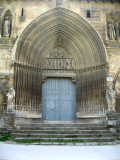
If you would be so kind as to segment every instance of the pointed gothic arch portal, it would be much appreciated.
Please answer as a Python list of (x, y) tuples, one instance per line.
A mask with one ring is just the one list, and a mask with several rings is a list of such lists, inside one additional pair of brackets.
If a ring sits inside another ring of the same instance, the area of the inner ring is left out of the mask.
[[(106, 100), (105, 96), (106, 84), (106, 78), (108, 70), (108, 64), (106, 51), (103, 43), (100, 37), (94, 28), (84, 19), (79, 15), (69, 10), (62, 8), (58, 7), (43, 14), (38, 17), (29, 24), (22, 33), (19, 38), (16, 45), (15, 58), (15, 91), (16, 89), (15, 109), (20, 111), (29, 113), (42, 114), (43, 109), (45, 115), (44, 104), (43, 106), (44, 101), (42, 88), (49, 80), (56, 78), (56, 80), (53, 80), (50, 85), (54, 86), (53, 81), (56, 82), (57, 78), (70, 79), (68, 80), (75, 84), (76, 91), (74, 100), (72, 100), (76, 102), (74, 110), (76, 116), (73, 120), (89, 116), (97, 116), (105, 114), (106, 109)], [(54, 99), (55, 98), (52, 94), (51, 100)], [(64, 112), (64, 102), (63, 104), (63, 108), (62, 112)], [(56, 90), (53, 91), (57, 92)]]

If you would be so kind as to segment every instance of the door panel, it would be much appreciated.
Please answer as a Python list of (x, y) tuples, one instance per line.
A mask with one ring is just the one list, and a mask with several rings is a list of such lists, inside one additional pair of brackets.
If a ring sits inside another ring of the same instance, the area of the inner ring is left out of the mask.
[(44, 84), (43, 82), (42, 89), (42, 104), (43, 116), (43, 120), (50, 121), (70, 121), (75, 120), (76, 116), (75, 117), (76, 111), (76, 92), (75, 85), (76, 84), (72, 83), (71, 79), (57, 78), (49, 78)]

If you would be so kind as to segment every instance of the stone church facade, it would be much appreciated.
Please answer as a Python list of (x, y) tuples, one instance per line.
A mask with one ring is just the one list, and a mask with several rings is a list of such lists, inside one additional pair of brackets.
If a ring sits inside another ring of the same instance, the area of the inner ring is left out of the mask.
[(4, 126), (9, 123), (15, 125), (26, 122), (52, 122), (71, 122), (99, 124), (106, 123), (107, 115), (109, 111), (113, 111), (114, 115), (120, 112), (119, 106), (120, 102), (120, 82), (119, 78), (120, 66), (120, 2), (116, 0), (109, 1), (109, 0), (55, 0), (29, 0), (27, 1), (17, 0), (0, 1), (0, 99), (0, 116)]

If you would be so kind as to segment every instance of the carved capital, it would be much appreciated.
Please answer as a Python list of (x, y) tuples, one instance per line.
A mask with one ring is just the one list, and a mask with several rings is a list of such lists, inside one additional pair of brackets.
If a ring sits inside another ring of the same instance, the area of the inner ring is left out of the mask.
[(42, 77), (42, 83), (45, 83), (47, 79), (47, 77)]
[(76, 78), (74, 77), (72, 77), (72, 82), (75, 83), (76, 83)]

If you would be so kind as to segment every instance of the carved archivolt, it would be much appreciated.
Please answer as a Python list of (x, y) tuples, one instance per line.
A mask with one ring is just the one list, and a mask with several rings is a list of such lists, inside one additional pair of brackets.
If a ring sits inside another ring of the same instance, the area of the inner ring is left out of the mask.
[[(102, 65), (107, 63), (107, 56), (105, 48), (102, 41), (100, 37), (93, 27), (79, 15), (73, 12), (63, 8), (58, 7), (52, 10), (45, 13), (45, 14), (41, 15), (35, 19), (32, 23), (31, 22), (23, 32), (17, 42), (16, 48), (15, 59), (16, 62), (24, 65), (33, 66), (39, 68), (43, 68), (45, 58), (49, 58), (51, 57), (47, 57), (50, 52), (54, 50), (57, 46), (60, 46), (66, 50), (69, 55), (70, 52), (72, 58), (74, 59), (74, 64), (76, 69), (81, 70), (79, 69), (89, 68), (89, 67)], [(61, 41), (57, 41), (60, 37)], [(56, 56), (58, 56), (59, 52), (58, 52)], [(70, 64), (70, 59), (69, 62)]]
[(115, 40), (119, 41), (120, 39), (120, 13), (113, 13), (115, 14), (111, 13), (110, 13), (107, 18), (107, 28), (108, 36), (109, 40)]

